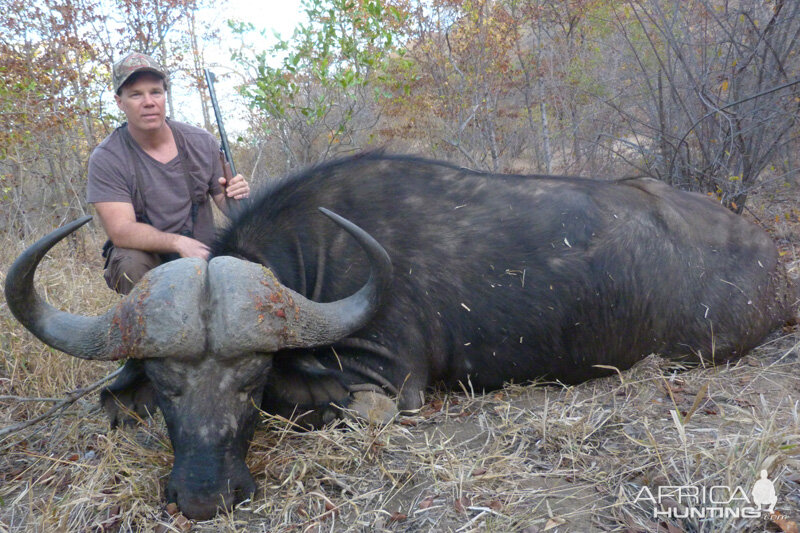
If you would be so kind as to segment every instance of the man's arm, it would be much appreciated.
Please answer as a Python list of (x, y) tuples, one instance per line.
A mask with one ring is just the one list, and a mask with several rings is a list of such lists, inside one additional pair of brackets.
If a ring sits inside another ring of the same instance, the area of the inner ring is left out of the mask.
[(126, 202), (98, 202), (94, 205), (100, 220), (107, 234), (115, 246), (159, 253), (177, 253), (182, 257), (196, 257), (207, 259), (209, 254), (209, 248), (201, 242), (185, 236), (163, 232), (147, 224), (137, 222), (133, 205)]
[(240, 200), (248, 197), (250, 192), (250, 186), (241, 174), (238, 174), (231, 179), (230, 183), (226, 185), (226, 181), (224, 177), (219, 177), (219, 183), (224, 187), (224, 193), (220, 193), (212, 196), (215, 203), (225, 215), (230, 217), (230, 207), (228, 203), (228, 199)]

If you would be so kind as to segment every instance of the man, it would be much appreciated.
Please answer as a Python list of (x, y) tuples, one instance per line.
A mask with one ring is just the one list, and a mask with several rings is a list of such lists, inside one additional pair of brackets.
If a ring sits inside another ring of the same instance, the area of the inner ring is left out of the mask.
[(207, 258), (214, 235), (213, 218), (209, 196), (225, 214), (229, 214), (229, 201), (248, 197), (250, 187), (241, 175), (234, 176), (228, 184), (223, 176), (217, 140), (205, 130), (165, 118), (168, 79), (166, 71), (155, 59), (134, 51), (113, 65), (112, 78), (117, 106), (126, 114), (127, 123), (118, 128), (95, 149), (89, 159), (87, 201), (93, 204), (110, 241), (104, 250), (106, 261), (105, 279), (109, 287), (126, 295), (146, 272), (164, 262), (179, 257)]

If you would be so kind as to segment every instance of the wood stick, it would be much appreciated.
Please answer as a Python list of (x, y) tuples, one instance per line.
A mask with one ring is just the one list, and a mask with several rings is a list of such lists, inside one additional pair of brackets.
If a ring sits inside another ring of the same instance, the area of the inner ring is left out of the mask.
[[(75, 389), (67, 393), (65, 397), (43, 414), (29, 420), (0, 429), (0, 438), (31, 426), (54, 415), (58, 411), (72, 404), (82, 397), (92, 392), (120, 374), (124, 367), (120, 368), (90, 385), (86, 387)], [(48, 398), (41, 401), (53, 401)]]

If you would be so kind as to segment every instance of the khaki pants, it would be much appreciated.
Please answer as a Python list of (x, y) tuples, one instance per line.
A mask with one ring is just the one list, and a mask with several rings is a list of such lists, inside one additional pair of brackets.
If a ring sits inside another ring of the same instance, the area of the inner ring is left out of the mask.
[(162, 258), (157, 254), (134, 249), (120, 248), (115, 246), (111, 249), (107, 267), (104, 273), (104, 277), (109, 288), (123, 295), (128, 294), (139, 280), (150, 270), (162, 264)]

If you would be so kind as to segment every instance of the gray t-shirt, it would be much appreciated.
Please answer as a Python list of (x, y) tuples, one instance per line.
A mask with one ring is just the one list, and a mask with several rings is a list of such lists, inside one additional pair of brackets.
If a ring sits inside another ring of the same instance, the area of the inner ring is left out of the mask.
[[(134, 201), (136, 184), (134, 156), (141, 172), (142, 194), (146, 208), (145, 213), (151, 224), (159, 230), (170, 233), (178, 233), (191, 227), (191, 212), (192, 196), (187, 192), (188, 187), (180, 155), (166, 163), (160, 163), (144, 152), (131, 137), (132, 154), (123, 138), (119, 127), (95, 148), (89, 159), (87, 197), (88, 203), (105, 202), (127, 202), (139, 208)], [(193, 237), (206, 244), (211, 244), (214, 237), (213, 215), (209, 195), (213, 196), (224, 192), (217, 179), (223, 175), (219, 154), (219, 146), (215, 138), (205, 130), (186, 124), (169, 120), (168, 124), (176, 138), (182, 134), (185, 146), (187, 166), (193, 188), (192, 194), (199, 204), (198, 214), (193, 230)]]

